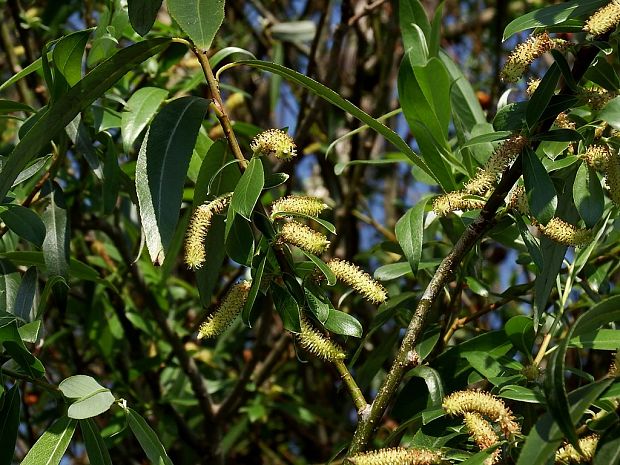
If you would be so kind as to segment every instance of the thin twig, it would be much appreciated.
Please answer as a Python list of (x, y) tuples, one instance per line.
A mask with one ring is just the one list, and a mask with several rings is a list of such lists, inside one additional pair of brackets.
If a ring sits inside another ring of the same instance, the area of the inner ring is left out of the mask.
[(350, 373), (345, 364), (342, 360), (337, 360), (334, 364), (341, 376), (341, 377), (351, 396), (358, 412), (358, 413), (362, 414), (369, 406), (365, 399), (364, 395)]
[(350, 27), (354, 25), (362, 18), (368, 15), (388, 1), (386, 0), (377, 0), (370, 4), (365, 5), (361, 10), (348, 20), (348, 26)]

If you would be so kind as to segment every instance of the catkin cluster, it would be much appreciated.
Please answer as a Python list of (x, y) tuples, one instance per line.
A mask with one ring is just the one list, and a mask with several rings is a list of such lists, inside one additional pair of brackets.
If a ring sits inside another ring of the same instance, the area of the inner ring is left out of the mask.
[(246, 301), (251, 287), (251, 281), (243, 281), (234, 285), (228, 292), (223, 299), (220, 305), (215, 312), (211, 314), (205, 322), (200, 326), (199, 331), (198, 338), (209, 338), (214, 337), (224, 332), (241, 312)]
[(463, 416), (467, 413), (476, 413), (484, 417), (493, 422), (497, 422), (504, 434), (508, 437), (516, 434), (520, 434), (521, 430), (520, 426), (516, 421), (511, 411), (506, 406), (503, 401), (488, 393), (481, 391), (458, 391), (453, 393), (445, 398), (442, 405), (444, 410), (450, 415), (457, 416), (455, 415)]
[(186, 265), (192, 269), (197, 269), (201, 267), (206, 260), (205, 244), (204, 243), (214, 215), (220, 213), (228, 206), (232, 194), (228, 193), (213, 200), (200, 205), (194, 212), (190, 220), (185, 240), (185, 253), (184, 257)]
[(350, 286), (369, 301), (378, 304), (384, 302), (387, 298), (387, 290), (367, 273), (363, 271), (357, 266), (347, 261), (335, 258), (327, 262), (327, 266), (332, 270), (338, 280)]
[(281, 229), (279, 239), (281, 241), (296, 246), (309, 253), (318, 254), (324, 252), (330, 243), (326, 236), (301, 223), (295, 221), (291, 221), (284, 224)]
[(486, 203), (484, 199), (473, 197), (473, 196), (460, 191), (455, 191), (444, 194), (437, 197), (433, 200), (432, 209), (437, 216), (445, 216), (454, 211), (459, 210), (467, 210), (482, 209)]
[(583, 30), (589, 33), (589, 35), (594, 37), (602, 35), (616, 28), (616, 27), (620, 22), (620, 0), (612, 0), (610, 3), (597, 10), (586, 22), (583, 28)]
[(546, 236), (555, 242), (563, 245), (579, 247), (588, 244), (592, 238), (592, 230), (579, 228), (557, 217), (553, 217), (546, 225), (538, 224), (537, 225), (540, 231)]
[(301, 347), (323, 360), (333, 363), (337, 361), (342, 360), (346, 357), (344, 351), (335, 343), (328, 339), (320, 332), (313, 327), (306, 317), (302, 316), (300, 320), (301, 326), (301, 331), (297, 336), (297, 338)]
[(569, 465), (574, 464), (576, 465), (584, 463), (591, 463), (594, 456), (599, 439), (599, 435), (593, 434), (579, 440), (579, 444), (582, 454), (577, 451), (574, 446), (569, 444), (561, 448), (556, 452), (555, 459), (555, 465)]
[(328, 206), (319, 198), (310, 196), (290, 195), (291, 196), (284, 197), (272, 203), (271, 207), (272, 211), (272, 215), (280, 214), (302, 214), (314, 217), (318, 217)]
[(396, 448), (389, 448), (371, 451), (354, 455), (348, 458), (349, 462), (354, 465), (431, 465), (441, 463), (442, 458), (439, 453), (426, 449), (409, 449), (398, 447)]
[(531, 36), (527, 41), (519, 44), (515, 48), (508, 58), (500, 74), (501, 79), (505, 82), (517, 82), (533, 62), (533, 61), (552, 49), (565, 47), (567, 43), (565, 40), (551, 38), (546, 32)]
[(260, 133), (251, 141), (250, 148), (256, 154), (273, 155), (277, 158), (283, 160), (289, 160), (297, 155), (296, 149), (296, 145), (292, 137), (285, 132), (279, 129), (270, 129)]
[(599, 110), (603, 108), (608, 102), (617, 96), (617, 92), (611, 92), (606, 89), (599, 87), (582, 88), (578, 95), (592, 110)]
[[(482, 450), (486, 449), (495, 445), (499, 442), (499, 437), (493, 428), (491, 424), (478, 413), (474, 412), (464, 412), (464, 423), (477, 446)], [(500, 449), (496, 449), (490, 457), (486, 460), (484, 465), (490, 465), (499, 461), (501, 453)]]

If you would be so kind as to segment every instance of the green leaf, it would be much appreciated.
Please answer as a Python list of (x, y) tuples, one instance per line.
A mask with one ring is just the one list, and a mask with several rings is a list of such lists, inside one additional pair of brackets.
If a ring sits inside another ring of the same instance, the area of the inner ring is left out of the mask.
[[(546, 465), (551, 460), (562, 441), (563, 437), (563, 432), (555, 421), (551, 412), (547, 412), (536, 424), (531, 430), (525, 441), (524, 445), (518, 458), (517, 465)], [(579, 421), (585, 411), (609, 386), (613, 380), (609, 379), (605, 379), (579, 388), (570, 393), (568, 397), (570, 407), (570, 419), (573, 424)]]
[(172, 465), (172, 461), (171, 461), (153, 429), (148, 424), (140, 415), (130, 408), (127, 408), (127, 416), (128, 424), (135, 437), (136, 437), (151, 464), (156, 465)]
[(569, 407), (569, 399), (566, 393), (565, 378), (565, 356), (571, 339), (591, 332), (610, 322), (620, 321), (620, 296), (614, 296), (600, 302), (582, 314), (570, 328), (566, 337), (562, 340), (557, 349), (549, 358), (544, 381), (544, 386), (550, 412), (558, 423), (559, 427), (571, 444), (576, 445), (578, 440), (573, 421), (571, 417)]
[(262, 192), (264, 184), (264, 176), (263, 165), (259, 157), (253, 157), (250, 161), (246, 169), (235, 188), (230, 204), (229, 209), (237, 213), (249, 221), (255, 206)]
[(95, 423), (92, 419), (79, 420), (80, 426), (89, 461), (91, 465), (112, 465), (111, 458), (106, 445)]
[(426, 11), (422, 4), (417, 0), (399, 0), (399, 22), (404, 45), (406, 51), (417, 48), (416, 47), (417, 36), (413, 36), (411, 30), (413, 25), (418, 26), (423, 33), (423, 37), (431, 37), (431, 26), (427, 16)]
[(0, 114), (4, 114), (16, 112), (23, 112), (30, 113), (37, 112), (33, 108), (26, 104), (18, 102), (12, 100), (0, 99)]
[(348, 314), (330, 307), (327, 320), (323, 322), (324, 327), (331, 332), (347, 336), (351, 336), (359, 338), (362, 337), (363, 331), (362, 325), (360, 323), (356, 318)]
[(583, 136), (577, 131), (569, 129), (554, 129), (534, 135), (529, 139), (532, 140), (550, 141), (557, 142), (569, 142), (583, 140)]
[(6, 210), (0, 212), (0, 217), (7, 227), (21, 237), (39, 247), (42, 247), (46, 234), (46, 228), (42, 220), (34, 211), (19, 205), (6, 205)]
[(156, 113), (159, 107), (168, 95), (168, 91), (164, 89), (152, 87), (144, 87), (137, 90), (128, 100), (121, 117), (121, 131), (123, 142), (123, 148), (127, 153), (131, 150), (135, 141), (146, 127)]
[(538, 389), (531, 389), (517, 385), (508, 385), (501, 388), (499, 395), (501, 397), (522, 402), (540, 404), (546, 405), (546, 400), (542, 392)]
[(556, 190), (550, 177), (537, 155), (528, 146), (523, 152), (523, 174), (529, 207), (532, 214), (541, 224), (547, 224), (554, 217), (558, 203)]
[(11, 312), (14, 306), (20, 283), (19, 274), (12, 263), (4, 259), (0, 259), (0, 311)]
[(336, 229), (334, 225), (328, 221), (323, 219), (301, 213), (297, 212), (277, 212), (272, 216), (279, 217), (296, 217), (303, 218), (315, 222), (319, 224), (331, 233), (336, 235)]
[(614, 351), (620, 349), (620, 330), (608, 329), (598, 329), (598, 330), (577, 336), (570, 339), (568, 346), (587, 349), (604, 350)]
[(533, 323), (531, 318), (524, 315), (518, 315), (507, 321), (504, 329), (508, 337), (516, 348), (531, 358), (532, 349), (535, 338), (535, 332)]
[(329, 301), (324, 298), (317, 297), (318, 293), (320, 296), (320, 290), (315, 286), (310, 286), (306, 283), (304, 287), (305, 299), (308, 308), (323, 325), (329, 316), (330, 311), (333, 307)]
[(543, 270), (544, 264), (543, 257), (538, 240), (534, 238), (532, 234), (529, 230), (520, 214), (515, 214), (514, 218), (522, 238), (531, 258), (539, 272)]
[[(42, 59), (38, 58), (33, 62), (17, 73), (0, 85), (0, 91), (2, 91), (14, 84), (23, 78), (35, 72), (40, 70), (42, 66)], [(51, 53), (48, 53), (48, 56), (51, 57)]]
[(65, 397), (72, 399), (79, 399), (93, 394), (105, 388), (101, 385), (92, 377), (84, 375), (74, 375), (63, 380), (58, 387)]
[(441, 35), (443, 23), (443, 16), (444, 2), (442, 1), (437, 7), (435, 12), (433, 18), (431, 25), (431, 31), (429, 37), (427, 34), (429, 53), (429, 57), (438, 57), (439, 52), (441, 47)]
[(417, 271), (419, 263), (421, 258), (423, 241), (424, 223), (425, 209), (428, 198), (421, 200), (413, 207), (406, 212), (397, 222), (395, 228), (396, 237), (408, 261), (414, 276)]
[(333, 271), (318, 257), (312, 254), (308, 253), (301, 249), (300, 249), (302, 253), (314, 263), (314, 264), (321, 272), (325, 277), (328, 285), (333, 287), (336, 283), (336, 277)]
[(461, 462), (460, 461), (460, 465), (486, 465), (487, 461), (492, 454), (500, 445), (495, 445), (479, 452), (475, 454), (467, 459)]
[(593, 465), (616, 465), (620, 464), (620, 425), (615, 425), (603, 434), (598, 443), (597, 449), (593, 461)]
[(140, 215), (148, 249), (152, 262), (157, 265), (162, 264), (175, 231), (183, 196), (183, 188), (191, 156), (201, 124), (208, 107), (208, 101), (201, 98), (189, 96), (177, 99), (165, 106), (155, 117), (140, 150), (136, 166), (136, 187), (140, 208)]
[(29, 451), (24, 459), (21, 463), (23, 465), (58, 465), (60, 462), (68, 446), (75, 431), (76, 425), (76, 421), (64, 416), (51, 425), (37, 441)]
[(516, 33), (533, 28), (554, 26), (570, 19), (589, 13), (606, 4), (608, 0), (574, 0), (555, 5), (549, 6), (541, 9), (535, 10), (519, 16), (507, 25), (504, 31), (503, 40), (507, 39)]
[(36, 320), (25, 324), (19, 327), (18, 330), (20, 336), (23, 342), (30, 343), (35, 343), (38, 339), (38, 337), (42, 322), (41, 320)]
[(2, 407), (0, 409), (0, 464), (5, 465), (11, 465), (16, 448), (16, 444), (18, 429), (20, 422), (20, 414), (21, 402), (19, 389), (17, 384), (14, 384), (12, 388), (7, 391), (3, 399)]
[(261, 287), (262, 279), (266, 263), (269, 256), (267, 252), (262, 258), (258, 266), (254, 270), (251, 286), (241, 314), (243, 323), (250, 327), (251, 325), (252, 310), (259, 291)]
[(209, 49), (214, 38), (224, 19), (224, 0), (167, 0), (167, 4), (170, 14), (197, 47), (205, 51)]
[(557, 63), (553, 63), (542, 79), (536, 90), (530, 99), (527, 106), (525, 115), (526, 119), (526, 123), (529, 128), (533, 128), (544, 112), (552, 98), (561, 76), (561, 72)]
[(525, 126), (525, 118), (528, 102), (517, 102), (515, 103), (511, 103), (502, 107), (497, 113), (493, 121), (493, 126), (496, 131), (509, 131), (513, 132), (522, 130)]
[(429, 391), (429, 396), (431, 400), (431, 405), (428, 407), (441, 407), (443, 399), (445, 395), (442, 380), (438, 372), (431, 367), (420, 365), (408, 371), (405, 377), (417, 377), (423, 379), (425, 382)]
[(608, 102), (602, 110), (596, 115), (596, 119), (600, 119), (606, 122), (615, 129), (620, 129), (620, 97), (616, 97)]
[(46, 234), (42, 246), (45, 264), (48, 271), (52, 276), (56, 275), (66, 279), (68, 278), (69, 259), (69, 246), (70, 234), (67, 211), (62, 191), (58, 185), (54, 184), (50, 194), (50, 204), (43, 213), (41, 218), (46, 227)]
[[(43, 253), (42, 252), (20, 251), (15, 252), (10, 252), (0, 253), (0, 258), (5, 258), (18, 265), (35, 266), (46, 271), (46, 266)], [(74, 278), (105, 283), (107, 281), (100, 279), (99, 274), (95, 269), (86, 264), (75, 259), (71, 259), (69, 265), (69, 274)]]
[(592, 228), (602, 217), (604, 209), (604, 192), (596, 172), (584, 162), (579, 168), (573, 186), (573, 197), (579, 214), (584, 221), (587, 228)]
[(254, 236), (251, 224), (241, 216), (235, 214), (229, 207), (226, 227), (227, 233), (225, 245), (227, 253), (231, 259), (242, 265), (250, 266), (255, 249)]
[(614, 92), (620, 88), (620, 78), (614, 68), (603, 56), (599, 56), (587, 70), (584, 76), (587, 79), (612, 92)]
[(52, 55), (54, 63), (54, 67), (62, 74), (67, 84), (71, 87), (78, 83), (82, 77), (82, 61), (84, 53), (84, 49), (88, 41), (91, 30), (84, 30), (71, 33), (61, 38), (55, 46)]
[(36, 155), (66, 126), (85, 108), (112, 86), (123, 76), (141, 62), (161, 51), (170, 43), (170, 39), (160, 38), (140, 42), (119, 51), (111, 57), (100, 64), (91, 71), (65, 94), (57, 100), (56, 104), (44, 110), (41, 116), (33, 125), (11, 152), (0, 174), (0, 199), (5, 197), (16, 178), (28, 164), (31, 159)]
[(334, 173), (338, 176), (342, 174), (349, 166), (358, 165), (384, 165), (404, 162), (408, 162), (410, 160), (403, 156), (396, 156), (392, 158), (377, 159), (361, 160), (354, 160), (346, 162), (339, 162), (334, 165)]
[(139, 35), (144, 36), (150, 31), (155, 21), (163, 0), (128, 0), (128, 9), (129, 19), (132, 27)]
[(374, 278), (380, 281), (387, 281), (401, 277), (411, 272), (411, 265), (407, 262), (398, 262), (381, 266), (376, 269), (374, 273)]
[(288, 290), (287, 288), (275, 283), (269, 287), (274, 302), (274, 306), (281, 318), (285, 329), (297, 333), (301, 332), (300, 321), (300, 309), (298, 303)]
[(472, 138), (463, 144), (461, 147), (462, 148), (470, 147), (475, 145), (498, 141), (506, 139), (512, 135), (512, 131), (496, 131), (477, 136)]
[(451, 81), (450, 77), (441, 61), (436, 58), (430, 59), (425, 66), (416, 66), (410, 53), (403, 57), (398, 77), (398, 93), (403, 112), (420, 148), (422, 156), (426, 164), (433, 172), (432, 176), (438, 180), (441, 187), (446, 191), (456, 190), (456, 185), (452, 173), (447, 166), (445, 158), (450, 151), (447, 139), (448, 127), (450, 119), (450, 95)]
[(426, 173), (435, 179), (437, 179), (434, 174), (424, 162), (398, 134), (347, 100), (342, 98), (339, 94), (320, 83), (302, 74), (280, 65), (260, 60), (242, 60), (232, 64), (233, 66), (242, 65), (247, 65), (259, 69), (264, 70), (281, 75), (282, 77), (299, 85), (314, 93), (314, 94), (339, 108), (361, 121), (380, 134), (397, 148)]
[(109, 410), (112, 405), (115, 401), (115, 398), (109, 390), (106, 389), (101, 392), (96, 393), (72, 403), (69, 407), (67, 413), (70, 418), (81, 420), (99, 415)]
[(33, 307), (34, 299), (37, 288), (37, 283), (38, 275), (36, 267), (30, 267), (26, 272), (23, 277), (16, 295), (14, 306), (12, 313), (26, 322), (32, 321), (33, 317)]

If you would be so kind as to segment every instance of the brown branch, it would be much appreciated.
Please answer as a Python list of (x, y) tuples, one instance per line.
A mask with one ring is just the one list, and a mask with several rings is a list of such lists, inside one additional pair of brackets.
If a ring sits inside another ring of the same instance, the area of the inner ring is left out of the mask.
[(386, 0), (377, 0), (370, 4), (364, 5), (362, 9), (348, 20), (348, 25), (349, 27), (353, 26), (362, 18), (368, 15), (388, 1)]

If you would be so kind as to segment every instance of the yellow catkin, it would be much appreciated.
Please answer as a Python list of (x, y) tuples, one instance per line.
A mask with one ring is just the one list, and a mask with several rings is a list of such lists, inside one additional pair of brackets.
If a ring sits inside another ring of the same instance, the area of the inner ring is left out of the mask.
[(527, 137), (519, 135), (513, 135), (498, 146), (489, 158), (483, 167), (479, 169), (475, 177), (466, 183), (464, 187), (465, 193), (472, 194), (483, 194), (490, 190), (495, 184), (497, 180), (517, 157), (528, 143)]
[(294, 245), (309, 253), (318, 254), (323, 253), (330, 244), (326, 236), (301, 223), (295, 221), (291, 221), (284, 224), (281, 229), (279, 237), (279, 240), (286, 243)]
[(583, 30), (587, 32), (592, 36), (598, 36), (603, 34), (616, 28), (616, 27), (620, 22), (620, 1), (614, 0), (605, 6), (597, 10), (586, 22), (583, 28)]
[(506, 436), (520, 434), (520, 426), (516, 421), (511, 411), (506, 406), (503, 401), (488, 393), (480, 391), (457, 391), (444, 398), (443, 405), (443, 409), (450, 415), (456, 416), (457, 415), (462, 416), (466, 413), (476, 412), (492, 421), (496, 421)]
[(200, 268), (206, 260), (205, 244), (204, 243), (214, 215), (222, 212), (228, 205), (232, 194), (228, 193), (213, 200), (200, 205), (194, 212), (189, 222), (185, 240), (185, 252), (184, 259), (187, 266), (192, 269)]
[(575, 226), (559, 218), (554, 217), (545, 225), (537, 224), (539, 230), (546, 236), (557, 243), (568, 246), (582, 246), (588, 244), (592, 239), (592, 235), (591, 230), (578, 228)]
[(529, 37), (527, 41), (517, 45), (508, 58), (501, 72), (500, 78), (506, 82), (517, 82), (527, 70), (533, 61), (554, 48), (563, 48), (567, 42), (559, 39), (552, 39), (546, 32)]
[(575, 130), (576, 128), (576, 124), (572, 121), (570, 120), (568, 116), (565, 112), (560, 112), (562, 113), (559, 113), (554, 123), (556, 127), (564, 129), (570, 129)]
[(542, 79), (531, 78), (528, 82), (528, 84), (526, 90), (527, 95), (530, 97), (534, 94), (540, 84), (541, 80)]
[(251, 286), (251, 281), (243, 281), (234, 285), (225, 296), (217, 310), (209, 316), (207, 320), (200, 326), (199, 331), (198, 338), (212, 338), (224, 332), (232, 323), (242, 310), (248, 296)]
[(471, 195), (458, 191), (441, 195), (435, 198), (432, 206), (434, 213), (438, 216), (445, 216), (451, 212), (458, 210), (469, 210), (482, 209), (486, 202), (484, 199), (473, 198)]
[(272, 203), (272, 214), (283, 213), (298, 213), (314, 217), (318, 217), (328, 206), (324, 203), (322, 199), (316, 197), (295, 195), (289, 195), (291, 196), (284, 197)]
[[(464, 415), (464, 423), (470, 433), (472, 438), (478, 447), (482, 450), (486, 449), (495, 445), (499, 442), (499, 438), (497, 434), (493, 429), (492, 425), (479, 414), (475, 412), (466, 412)], [(502, 452), (498, 449), (485, 461), (485, 465), (490, 465), (499, 461)]]
[(352, 465), (431, 465), (441, 463), (442, 459), (440, 453), (425, 449), (408, 449), (400, 447), (389, 448), (371, 451), (354, 455), (347, 459)]
[(251, 142), (250, 147), (253, 152), (268, 155), (273, 155), (282, 160), (289, 160), (296, 156), (296, 145), (292, 137), (285, 132), (279, 129), (269, 129), (257, 135)]
[(556, 452), (555, 459), (555, 465), (564, 465), (590, 463), (594, 456), (599, 439), (599, 435), (593, 434), (579, 440), (579, 446), (583, 453), (581, 454), (571, 445), (569, 444), (563, 447)]
[(330, 340), (312, 326), (306, 317), (302, 317), (300, 321), (301, 325), (301, 331), (297, 336), (300, 346), (309, 352), (323, 360), (334, 363), (339, 360), (343, 360), (346, 356), (342, 348)]
[(529, 215), (529, 205), (527, 199), (525, 188), (521, 185), (517, 185), (512, 191), (509, 196), (508, 204), (508, 208), (516, 211), (524, 215)]
[(620, 206), (620, 155), (615, 150), (609, 152), (609, 158), (605, 170), (605, 178), (607, 186), (609, 190), (609, 195), (613, 202), (618, 206)]
[(367, 273), (361, 270), (358, 266), (346, 261), (335, 258), (329, 261), (327, 265), (334, 273), (337, 279), (347, 284), (371, 302), (378, 304), (384, 302), (387, 298), (387, 290)]
[(596, 170), (601, 172), (605, 172), (607, 166), (611, 158), (612, 153), (608, 146), (604, 145), (589, 145), (581, 158), (592, 168)]
[(588, 88), (580, 89), (579, 96), (584, 102), (594, 110), (599, 110), (603, 108), (609, 101), (617, 96), (617, 92), (610, 92), (604, 88), (596, 87), (592, 87)]

